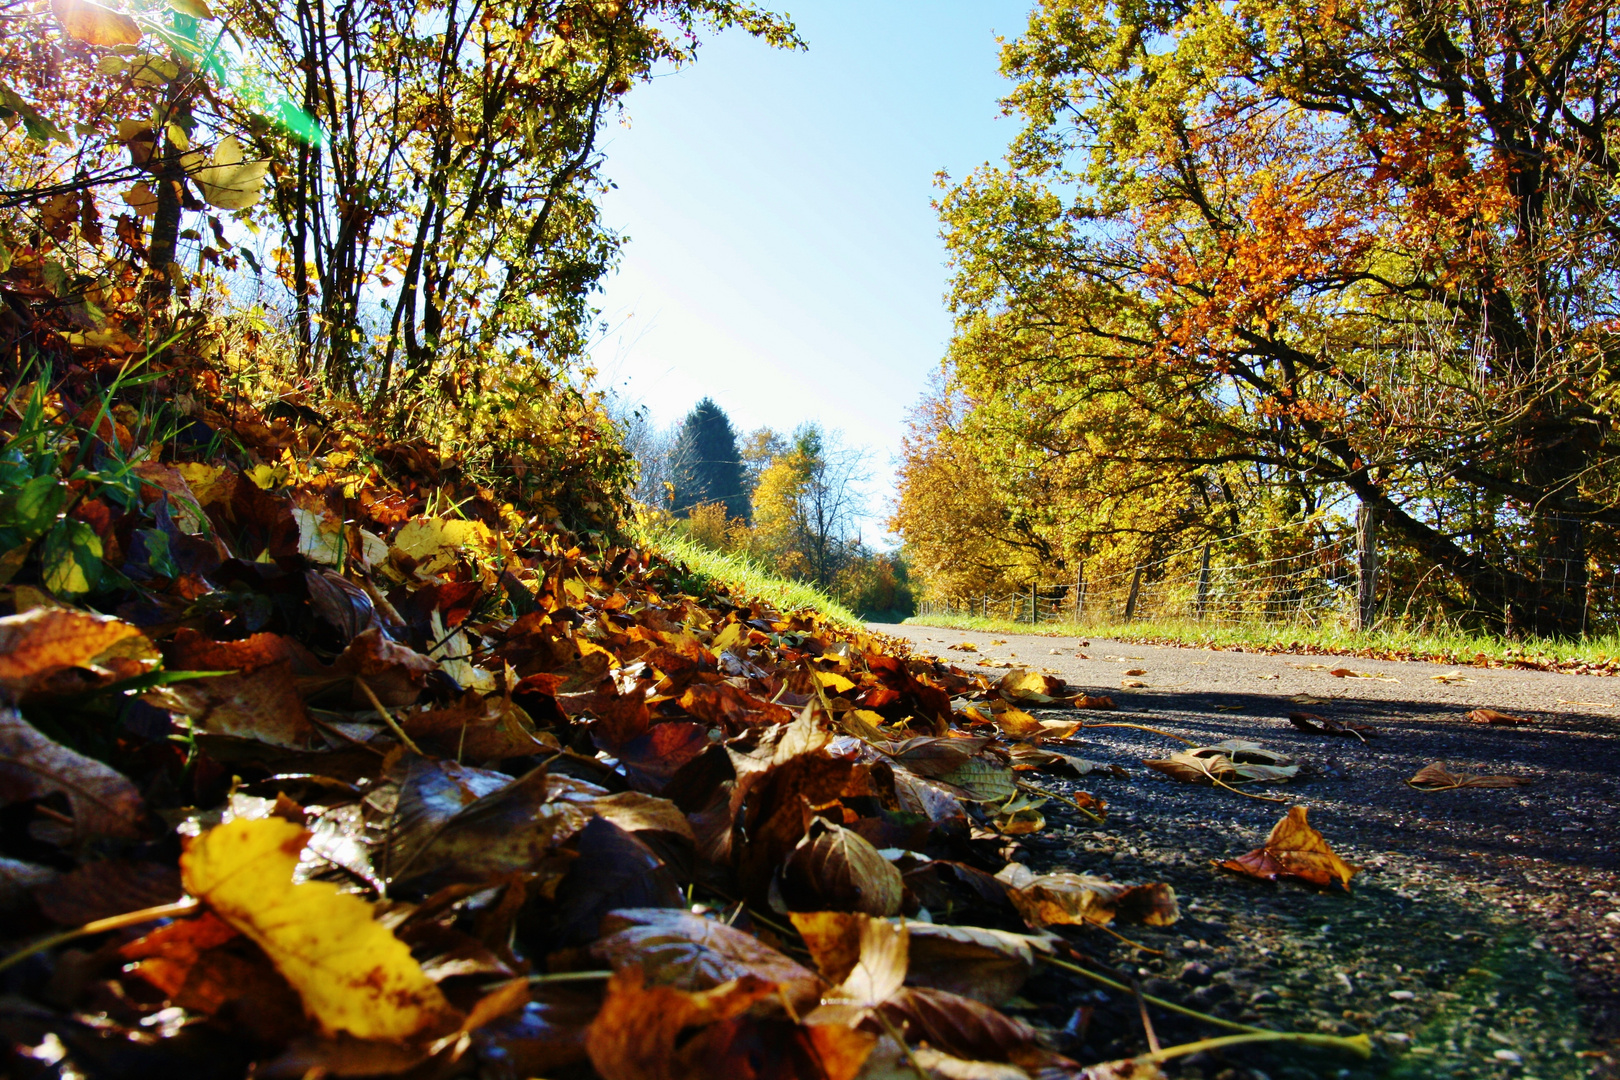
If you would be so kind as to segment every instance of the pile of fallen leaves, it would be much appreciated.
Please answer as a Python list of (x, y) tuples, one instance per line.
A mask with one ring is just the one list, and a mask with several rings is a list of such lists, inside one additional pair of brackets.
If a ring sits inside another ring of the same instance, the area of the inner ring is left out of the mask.
[[(13, 485), (0, 498), (0, 527), (31, 529), (0, 593), (0, 886), (6, 1075), (369, 1076), (829, 1077), (1082, 1075), (1048, 1031), (1004, 1011), (1042, 959), (1083, 961), (1073, 934), (1111, 921), (1174, 922), (1178, 907), (1168, 886), (1035, 872), (1008, 858), (1017, 836), (1043, 828), (1041, 770), (1081, 776), (1096, 767), (1069, 752), (1079, 720), (1039, 720), (1024, 709), (1102, 705), (1037, 672), (1013, 671), (996, 683), (803, 614), (696, 588), (683, 570), (626, 547), (583, 552), (567, 534), (476, 504), (430, 514), (433, 501), (268, 466), (134, 460), (118, 473), (122, 498), (95, 477)], [(67, 489), (45, 521), (25, 497)], [(1153, 1075), (1152, 1063), (1092, 1068), (1090, 1075)], [(1067, 803), (1100, 821), (1103, 801), (1078, 794)]]

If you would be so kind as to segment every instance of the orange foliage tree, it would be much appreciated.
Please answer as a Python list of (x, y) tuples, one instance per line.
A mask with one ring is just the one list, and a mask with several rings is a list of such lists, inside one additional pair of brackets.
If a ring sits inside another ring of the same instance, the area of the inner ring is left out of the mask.
[(948, 193), (941, 208), (957, 272), (952, 298), (959, 322), (950, 357), (952, 376), (970, 398), (992, 462), (1034, 461), (1049, 477), (1084, 463), (1066, 482), (1069, 499), (1086, 504), (1092, 466), (1148, 478), (1164, 504), (1185, 499), (1190, 477), (1247, 476), (1324, 501), (1351, 494), (1380, 515), (1394, 541), (1446, 574), (1457, 606), (1488, 626), (1553, 635), (1580, 631), (1586, 615), (1588, 562), (1595, 540), (1616, 524), (1616, 447), (1609, 403), (1615, 363), (1616, 163), (1610, 130), (1620, 86), (1601, 2), (1406, 5), (1375, 0), (1322, 5), (1280, 0), (1196, 6), (1046, 0), (1002, 59), (1016, 86), (1007, 106), (1025, 119), (1003, 168), (984, 168)]

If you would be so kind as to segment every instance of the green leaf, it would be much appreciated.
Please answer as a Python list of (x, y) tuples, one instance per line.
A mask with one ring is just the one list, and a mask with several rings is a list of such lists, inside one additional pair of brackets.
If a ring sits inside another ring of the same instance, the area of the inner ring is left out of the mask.
[(44, 585), (53, 595), (64, 598), (78, 597), (95, 591), (101, 581), (103, 545), (100, 539), (87, 523), (65, 518), (47, 536), (43, 549)]
[(0, 493), (0, 529), (11, 531), (15, 536), (15, 543), (31, 541), (45, 534), (61, 510), (68, 496), (68, 490), (53, 474), (31, 478), (14, 489)]

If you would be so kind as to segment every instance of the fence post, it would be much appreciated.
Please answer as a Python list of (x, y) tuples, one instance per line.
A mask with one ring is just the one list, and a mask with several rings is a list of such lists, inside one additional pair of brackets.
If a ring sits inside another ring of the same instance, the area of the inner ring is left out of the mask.
[(1138, 564), (1134, 570), (1123, 617), (1126, 622), (1130, 621), (1134, 618), (1143, 571), (1142, 565)]
[(1363, 503), (1357, 509), (1356, 525), (1358, 586), (1357, 595), (1357, 629), (1363, 631), (1370, 630), (1377, 616), (1376, 582), (1378, 566), (1377, 547), (1377, 514), (1373, 507)]
[(1083, 610), (1084, 586), (1084, 572), (1083, 563), (1076, 570), (1074, 609), (1074, 623), (1078, 625), (1080, 623)]
[(1030, 586), (1030, 623), (1033, 625), (1038, 623), (1038, 611), (1037, 606), (1036, 583), (1032, 582)]
[(1203, 545), (1197, 585), (1196, 606), (1196, 616), (1199, 621), (1203, 621), (1206, 617), (1209, 586), (1211, 555), (1211, 544), (1207, 542)]

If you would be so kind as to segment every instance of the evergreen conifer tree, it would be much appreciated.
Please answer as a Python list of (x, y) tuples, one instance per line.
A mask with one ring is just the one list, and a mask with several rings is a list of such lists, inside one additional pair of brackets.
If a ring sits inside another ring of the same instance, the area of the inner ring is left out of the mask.
[(706, 397), (696, 405), (681, 424), (671, 459), (671, 479), (675, 488), (674, 509), (678, 516), (686, 516), (694, 506), (712, 502), (723, 503), (728, 517), (750, 518), (750, 506), (735, 432), (725, 412), (711, 399)]

